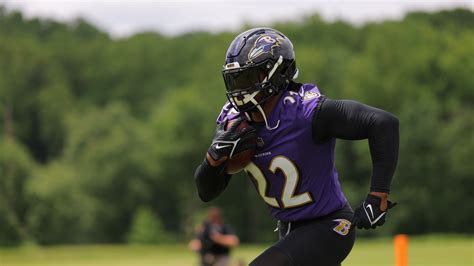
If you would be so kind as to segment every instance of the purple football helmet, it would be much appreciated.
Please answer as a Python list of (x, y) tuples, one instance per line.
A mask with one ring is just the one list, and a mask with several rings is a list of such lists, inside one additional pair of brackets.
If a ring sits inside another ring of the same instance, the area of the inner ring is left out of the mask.
[(228, 49), (226, 56), (226, 61), (222, 72), (226, 87), (227, 93), (227, 97), (233, 106), (242, 113), (251, 111), (256, 108), (261, 109), (260, 105), (271, 97), (282, 90), (286, 89), (290, 82), (296, 77), (298, 72), (296, 68), (295, 57), (292, 43), (285, 35), (275, 29), (267, 28), (255, 28), (246, 31), (240, 34), (233, 40)]

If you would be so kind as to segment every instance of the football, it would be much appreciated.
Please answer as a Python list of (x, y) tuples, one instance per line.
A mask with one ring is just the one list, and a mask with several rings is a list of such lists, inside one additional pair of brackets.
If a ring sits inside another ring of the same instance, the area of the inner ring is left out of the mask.
[[(233, 155), (233, 157), (227, 162), (226, 171), (229, 174), (234, 174), (241, 171), (242, 170), (249, 164), (253, 157), (256, 151), (255, 149), (251, 150), (249, 149)], [(243, 120), (237, 128), (237, 130), (243, 130), (250, 126), (248, 122)], [(246, 140), (247, 145), (248, 144), (252, 144), (257, 142), (257, 138), (253, 138)], [(225, 129), (229, 128), (235, 120), (229, 120), (226, 125)]]

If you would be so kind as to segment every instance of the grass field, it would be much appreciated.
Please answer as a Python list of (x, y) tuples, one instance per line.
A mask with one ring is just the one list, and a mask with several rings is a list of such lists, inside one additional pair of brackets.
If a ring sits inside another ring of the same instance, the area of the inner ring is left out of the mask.
[[(71, 246), (37, 247), (8, 248), (0, 249), (0, 266), (55, 265), (71, 266), (88, 265), (86, 266), (123, 265), (137, 266), (144, 265), (190, 266), (196, 265), (197, 257), (183, 245), (138, 246), (122, 245), (91, 245)], [(423, 237), (411, 238), (409, 245), (409, 266), (416, 266), (447, 265), (454, 266), (474, 266), (474, 237), (434, 236)], [(376, 266), (394, 265), (392, 239), (363, 240), (359, 239), (351, 253), (343, 265), (349, 266), (378, 265)], [(248, 262), (268, 246), (266, 245), (245, 245), (233, 251), (233, 260), (241, 259)]]

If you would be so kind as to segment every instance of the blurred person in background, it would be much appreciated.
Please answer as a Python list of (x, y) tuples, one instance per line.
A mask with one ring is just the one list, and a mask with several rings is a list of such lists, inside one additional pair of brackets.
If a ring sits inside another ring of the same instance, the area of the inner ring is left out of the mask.
[[(217, 197), (226, 187), (231, 177), (225, 166), (234, 155), (249, 150), (255, 150), (255, 154), (245, 169), (256, 187), (257, 191), (270, 208), (272, 215), (278, 222), (279, 241), (259, 255), (250, 266), (339, 266), (352, 249), (355, 239), (355, 227), (364, 229), (375, 228), (384, 224), (387, 212), (394, 204), (388, 200), (391, 182), (397, 164), (399, 143), (398, 119), (388, 112), (352, 100), (335, 100), (324, 96), (315, 84), (303, 84), (295, 82), (298, 72), (292, 43), (285, 35), (276, 30), (268, 28), (255, 28), (244, 32), (237, 36), (229, 46), (222, 74), (225, 82), (228, 99), (217, 119), (216, 133), (203, 162), (197, 168), (194, 176), (200, 198), (207, 202)], [(368, 139), (372, 162), (372, 174), (369, 192), (364, 200), (354, 213), (342, 191), (335, 165), (335, 146), (337, 138), (348, 140)], [(244, 120), (249, 126), (238, 128)], [(233, 121), (229, 128), (225, 128), (228, 121)]]
[(212, 207), (208, 209), (207, 219), (196, 229), (196, 237), (190, 241), (189, 245), (190, 249), (200, 254), (200, 266), (230, 266), (230, 253), (231, 249), (239, 245), (240, 240), (231, 227), (223, 221), (224, 220), (221, 209), (217, 207)]

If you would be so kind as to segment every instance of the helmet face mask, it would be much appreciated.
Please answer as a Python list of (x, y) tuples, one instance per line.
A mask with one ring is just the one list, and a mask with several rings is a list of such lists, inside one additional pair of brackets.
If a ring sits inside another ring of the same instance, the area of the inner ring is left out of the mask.
[(271, 85), (268, 81), (264, 83), (261, 83), (261, 90), (256, 86), (252, 88), (234, 91), (232, 92), (227, 92), (226, 94), (229, 101), (233, 106), (235, 108), (241, 112), (246, 112), (253, 111), (256, 107), (260, 105), (270, 98), (274, 93), (267, 93), (273, 89), (269, 88), (265, 89), (265, 87), (271, 87)]
[(241, 112), (245, 112), (250, 111), (258, 105), (262, 103), (272, 96), (272, 92), (276, 90), (273, 85), (268, 79), (268, 69), (273, 68), (273, 63), (271, 60), (267, 60), (259, 64), (251, 64), (244, 67), (232, 68), (223, 70), (223, 77), (225, 81), (227, 93), (226, 94), (231, 104)]
[(232, 105), (241, 112), (248, 112), (259, 106), (281, 90), (285, 89), (293, 78), (296, 72), (293, 47), (290, 40), (281, 33), (273, 29), (265, 28), (250, 29), (236, 37), (229, 47), (227, 54), (226, 63), (222, 72), (227, 92), (227, 97)]

